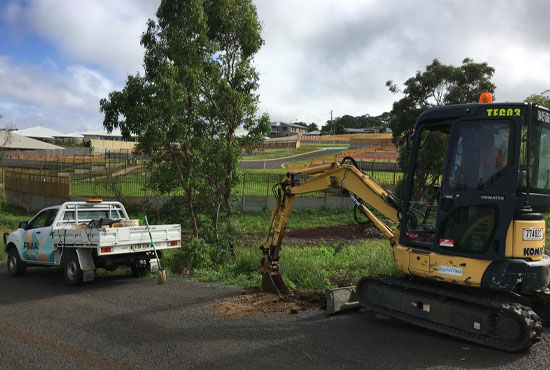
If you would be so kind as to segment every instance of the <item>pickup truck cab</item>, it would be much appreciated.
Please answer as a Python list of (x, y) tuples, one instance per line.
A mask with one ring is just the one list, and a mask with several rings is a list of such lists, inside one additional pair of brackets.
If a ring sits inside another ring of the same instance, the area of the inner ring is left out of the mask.
[(150, 225), (151, 238), (146, 226), (138, 226), (138, 220), (129, 220), (126, 210), (120, 202), (104, 202), (100, 200), (90, 200), (85, 202), (67, 202), (60, 205), (43, 209), (30, 220), (21, 222), (17, 230), (3, 235), (8, 255), (7, 265), (10, 276), (24, 275), (27, 267), (34, 266), (45, 266), (62, 267), (68, 285), (79, 285), (83, 282), (94, 280), (95, 269), (100, 267), (112, 271), (122, 265), (129, 266), (136, 277), (142, 275), (148, 270), (159, 266), (151, 242), (152, 237), (160, 259), (163, 250), (181, 247), (181, 225)]

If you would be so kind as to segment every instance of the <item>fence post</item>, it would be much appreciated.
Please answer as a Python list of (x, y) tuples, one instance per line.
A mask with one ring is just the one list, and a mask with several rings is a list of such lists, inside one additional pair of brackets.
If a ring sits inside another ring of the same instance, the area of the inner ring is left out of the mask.
[(242, 194), (241, 205), (241, 211), (244, 212), (245, 208), (245, 201), (246, 181), (246, 177), (247, 173), (244, 173), (243, 176)]
[(269, 186), (271, 182), (271, 174), (267, 174), (266, 189), (266, 198), (265, 209), (268, 210), (269, 210), (269, 190), (270, 186)]

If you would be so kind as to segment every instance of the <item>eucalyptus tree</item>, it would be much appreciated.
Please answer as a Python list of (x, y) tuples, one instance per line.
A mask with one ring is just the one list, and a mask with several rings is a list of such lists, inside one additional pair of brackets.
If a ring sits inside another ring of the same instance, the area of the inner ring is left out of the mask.
[[(253, 57), (263, 42), (260, 36), (261, 29), (254, 6), (250, 0), (162, 0), (156, 14), (156, 20), (149, 20), (147, 30), (142, 36), (141, 43), (145, 49), (144, 62), (144, 75), (128, 76), (124, 89), (112, 92), (100, 102), (100, 109), (105, 114), (104, 125), (108, 130), (119, 127), (125, 138), (137, 133), (139, 141), (137, 150), (150, 157), (154, 171), (153, 182), (158, 189), (167, 193), (177, 188), (183, 188), (187, 214), (195, 237), (199, 237), (199, 226), (197, 220), (197, 203), (200, 212), (210, 215), (217, 229), (220, 199), (224, 199), (229, 229), (231, 224), (231, 191), (235, 178), (235, 172), (242, 145), (258, 145), (268, 128), (269, 118), (265, 115), (257, 117), (258, 96), (254, 93), (258, 87), (258, 77), (252, 64)], [(250, 131), (245, 139), (237, 140), (235, 133), (240, 124)]]

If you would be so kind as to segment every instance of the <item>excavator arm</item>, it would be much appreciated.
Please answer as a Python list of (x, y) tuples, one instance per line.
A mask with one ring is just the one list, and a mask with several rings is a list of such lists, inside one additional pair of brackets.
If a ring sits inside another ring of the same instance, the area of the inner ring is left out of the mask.
[[(288, 173), (274, 189), (276, 201), (271, 217), (266, 242), (259, 247), (263, 254), (260, 267), (262, 274), (262, 287), (263, 291), (281, 294), (291, 294), (282, 277), (278, 265), (279, 255), (286, 228), (296, 195), (331, 189), (340, 190), (348, 194), (355, 203), (382, 233), (394, 246), (398, 241), (398, 232), (394, 232), (369, 210), (363, 203), (369, 204), (389, 219), (397, 223), (399, 222), (401, 206), (399, 201), (369, 176), (363, 173), (352, 158), (347, 157), (340, 163), (336, 162), (295, 173)], [(344, 163), (349, 159), (351, 164)]]

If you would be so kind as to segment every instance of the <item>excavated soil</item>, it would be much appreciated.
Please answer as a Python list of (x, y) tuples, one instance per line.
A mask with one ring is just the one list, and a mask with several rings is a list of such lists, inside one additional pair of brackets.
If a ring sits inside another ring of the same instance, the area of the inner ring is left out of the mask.
[[(284, 238), (283, 245), (291, 245), (312, 246), (321, 244), (365, 239), (381, 239), (383, 236), (376, 227), (370, 224), (359, 224), (325, 227), (320, 227), (296, 230), (287, 230)], [(252, 234), (243, 236), (245, 245), (251, 245), (255, 246), (259, 241), (265, 241), (265, 234)]]
[(307, 229), (295, 230), (287, 231), (283, 243), (286, 244), (290, 244), (311, 245), (323, 243), (328, 243), (361, 239), (378, 239), (383, 238), (383, 236), (376, 227), (371, 224), (355, 224), (353, 225), (348, 225), (329, 227), (319, 227)]
[(295, 314), (309, 309), (318, 307), (322, 308), (326, 308), (326, 300), (323, 293), (316, 291), (307, 291), (295, 292), (287, 296), (261, 292), (260, 288), (254, 287), (248, 289), (239, 296), (226, 298), (216, 302), (216, 307), (223, 316), (239, 317), (257, 314), (262, 314), (278, 312), (287, 312), (291, 314)]

